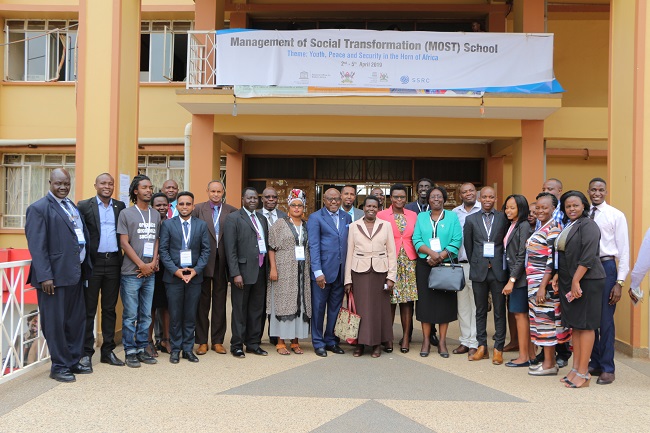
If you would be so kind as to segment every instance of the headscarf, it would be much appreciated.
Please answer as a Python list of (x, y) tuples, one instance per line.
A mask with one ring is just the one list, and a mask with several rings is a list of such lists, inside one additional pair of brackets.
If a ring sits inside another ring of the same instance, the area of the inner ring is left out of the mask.
[(306, 202), (306, 196), (304, 191), (300, 189), (292, 189), (289, 193), (288, 199), (287, 200), (287, 204), (290, 205), (292, 201), (296, 200), (300, 200), (305, 206)]

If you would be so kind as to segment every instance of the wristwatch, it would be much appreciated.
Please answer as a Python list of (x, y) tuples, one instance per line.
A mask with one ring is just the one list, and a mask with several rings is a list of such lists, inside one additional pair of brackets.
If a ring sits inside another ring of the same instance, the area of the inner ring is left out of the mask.
[(512, 277), (511, 278), (510, 276), (509, 281), (514, 284), (516, 282), (516, 278)]
[(616, 282), (622, 287), (624, 286), (625, 281), (623, 280), (617, 280)]

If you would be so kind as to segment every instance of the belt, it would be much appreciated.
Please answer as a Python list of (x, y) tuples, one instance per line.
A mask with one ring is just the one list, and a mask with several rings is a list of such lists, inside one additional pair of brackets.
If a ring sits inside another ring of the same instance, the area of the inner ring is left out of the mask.
[(615, 260), (615, 257), (613, 256), (602, 256), (601, 258), (600, 256), (600, 261), (603, 262), (609, 261), (611, 260)]
[(119, 251), (117, 252), (98, 252), (97, 254), (97, 258), (108, 259), (115, 257), (119, 255)]
[(460, 260), (459, 263), (464, 264), (468, 263), (468, 260)]

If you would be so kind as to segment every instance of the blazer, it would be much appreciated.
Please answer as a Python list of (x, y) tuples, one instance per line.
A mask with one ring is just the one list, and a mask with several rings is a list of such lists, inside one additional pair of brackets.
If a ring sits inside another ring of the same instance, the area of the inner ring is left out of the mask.
[[(440, 240), (442, 249), (447, 249), (451, 255), (450, 258), (457, 257), (459, 249), (462, 244), (462, 228), (456, 214), (453, 211), (443, 210), (445, 216), (440, 221), (437, 231), (437, 235)], [(433, 235), (433, 229), (431, 223), (431, 211), (427, 211), (419, 213), (417, 219), (412, 239), (415, 249), (418, 253), (419, 257), (425, 259), (427, 254), (419, 252), (419, 248), (424, 245), (429, 247), (429, 241)]]
[(354, 218), (353, 216), (353, 221), (357, 221), (363, 218), (365, 215), (364, 211), (358, 208), (353, 206), (352, 211), (353, 209)]
[[(287, 213), (281, 210), (276, 207), (276, 213), (277, 219), (274, 221), (276, 222), (281, 219), (284, 218), (288, 217)], [(265, 216), (263, 211), (265, 210), (263, 209), (262, 208), (259, 212), (263, 214), (263, 216)]]
[(316, 278), (314, 272), (318, 270), (322, 271), (328, 283), (334, 282), (339, 275), (343, 278), (348, 243), (348, 228), (352, 221), (350, 215), (341, 209), (339, 209), (339, 228), (338, 231), (331, 216), (326, 208), (322, 208), (310, 215), (307, 224), (312, 274), (314, 279)]
[(351, 223), (349, 227), (348, 242), (345, 271), (345, 280), (344, 284), (352, 284), (351, 272), (362, 273), (366, 273), (372, 271), (379, 273), (387, 273), (387, 279), (396, 282), (397, 265), (395, 244), (392, 231), (386, 221), (377, 219), (371, 237), (362, 219)]
[(606, 277), (604, 269), (600, 260), (600, 229), (596, 222), (587, 217), (581, 217), (572, 225), (566, 241), (564, 254), (567, 271), (571, 276), (575, 273), (579, 265), (585, 266), (588, 269), (582, 279), (600, 279)]
[[(180, 251), (183, 245), (183, 237), (182, 222), (180, 216), (175, 216), (171, 220), (167, 220), (162, 224), (159, 245), (159, 256), (164, 266), (163, 282), (168, 283), (172, 283), (174, 279), (181, 280), (174, 275), (177, 270), (182, 268), (180, 261)], [(188, 244), (191, 251), (192, 259), (192, 265), (187, 267), (194, 268), (197, 274), (191, 281), (200, 284), (203, 280), (203, 273), (209, 259), (210, 253), (210, 243), (207, 224), (202, 220), (198, 218), (191, 218), (190, 223), (190, 235)]]
[[(194, 210), (191, 216), (202, 220), (206, 223), (209, 236), (210, 246), (210, 253), (207, 264), (203, 272), (204, 276), (211, 278), (215, 276), (215, 270), (219, 274), (225, 272), (226, 264), (225, 250), (222, 241), (226, 219), (229, 214), (237, 211), (238, 209), (228, 204), (222, 202), (221, 213), (219, 217), (219, 224), (220, 230), (219, 235), (219, 239), (216, 238), (216, 234), (213, 222), (212, 209), (209, 202), (204, 202), (196, 205)], [(214, 269), (218, 257), (219, 261), (219, 269)]]
[[(421, 213), (420, 212), (420, 208), (418, 206), (418, 200), (405, 204), (405, 209), (411, 210), (417, 214)], [(427, 210), (431, 210), (428, 208), (427, 206)]]
[(417, 219), (417, 214), (411, 210), (404, 209), (404, 216), (405, 214), (407, 224), (403, 233), (400, 233), (394, 218), (394, 214), (391, 207), (382, 211), (377, 214), (377, 218), (384, 220), (390, 223), (394, 237), (395, 248), (398, 255), (401, 247), (404, 247), (405, 252), (410, 260), (415, 260), (417, 257), (417, 253), (413, 244), (412, 237)]
[(527, 281), (525, 264), (526, 256), (526, 244), (533, 231), (526, 220), (522, 223), (517, 223), (515, 227), (512, 231), (505, 247), (506, 251), (506, 263), (508, 271), (508, 276), (515, 279), (514, 288), (527, 287)]
[[(252, 285), (257, 281), (260, 270), (259, 263), (259, 248), (257, 238), (257, 232), (249, 215), (245, 209), (241, 209), (228, 215), (223, 230), (223, 241), (227, 264), (228, 277), (232, 280), (237, 276), (241, 275), (245, 285)], [(264, 233), (264, 241), (268, 252), (268, 223), (265, 217), (261, 213), (256, 211), (255, 214), (258, 221), (262, 226)], [(268, 261), (268, 253), (264, 258)]]
[(483, 244), (488, 241), (487, 233), (483, 222), (483, 211), (479, 211), (471, 215), (467, 216), (463, 230), (464, 241), (464, 245), (470, 265), (470, 270), (469, 277), (471, 281), (484, 282), (487, 277), (489, 264), (497, 280), (503, 282), (508, 279), (508, 275), (505, 270), (504, 257), (504, 250), (503, 239), (506, 233), (509, 223), (503, 212), (495, 211), (489, 241), (495, 243), (494, 258), (489, 258), (483, 257)]
[[(97, 197), (93, 195), (93, 197), (78, 202), (78, 208), (80, 213), (83, 217), (89, 232), (89, 238), (86, 246), (93, 262), (96, 260), (101, 234), (101, 225), (98, 208)], [(113, 210), (115, 219), (116, 239), (119, 253), (121, 254), (120, 240), (120, 236), (117, 232), (117, 225), (119, 213), (126, 207), (125, 203), (116, 199), (112, 199)]]
[[(83, 263), (79, 262), (80, 247), (74, 225), (58, 202), (48, 193), (46, 196), (36, 201), (27, 208), (25, 230), (29, 251), (32, 259), (28, 279), (33, 286), (40, 289), (42, 281), (53, 280), (55, 286), (70, 286), (78, 284), (80, 280), (84, 280), (90, 277), (92, 267), (88, 252)], [(89, 235), (82, 213), (80, 217), (83, 227), (85, 239), (89, 240)]]

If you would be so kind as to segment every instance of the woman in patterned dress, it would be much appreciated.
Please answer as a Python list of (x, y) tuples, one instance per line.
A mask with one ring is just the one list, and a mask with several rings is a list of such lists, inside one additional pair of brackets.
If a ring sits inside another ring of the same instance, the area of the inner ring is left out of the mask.
[[(409, 330), (411, 329), (414, 303), (418, 298), (415, 274), (415, 266), (417, 255), (412, 240), (412, 236), (417, 218), (417, 213), (404, 208), (408, 199), (406, 187), (402, 184), (395, 184), (390, 189), (391, 204), (389, 208), (378, 213), (377, 217), (390, 223), (393, 232), (397, 254), (397, 278), (391, 296), (392, 317), (394, 321), (397, 303), (400, 308), (400, 316), (403, 333), (400, 347), (401, 353), (408, 353), (410, 344), (409, 337)], [(389, 353), (393, 351), (392, 340), (384, 350)]]
[(557, 375), (559, 370), (555, 358), (555, 348), (556, 344), (568, 342), (571, 336), (570, 331), (562, 326), (560, 314), (560, 303), (559, 294), (555, 293), (550, 285), (553, 258), (552, 253), (555, 240), (561, 231), (557, 223), (552, 217), (553, 212), (557, 206), (558, 200), (554, 195), (545, 192), (537, 195), (536, 214), (541, 226), (528, 240), (526, 252), (527, 256), (526, 269), (528, 288), (530, 327), (531, 341), (544, 349), (544, 362), (530, 367), (529, 374), (536, 376)]

